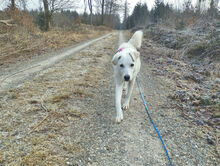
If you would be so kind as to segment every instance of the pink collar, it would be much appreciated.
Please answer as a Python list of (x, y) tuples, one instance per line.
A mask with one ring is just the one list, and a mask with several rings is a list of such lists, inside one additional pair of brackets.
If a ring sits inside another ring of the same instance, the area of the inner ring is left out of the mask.
[(124, 50), (124, 48), (120, 48), (116, 53), (120, 52)]

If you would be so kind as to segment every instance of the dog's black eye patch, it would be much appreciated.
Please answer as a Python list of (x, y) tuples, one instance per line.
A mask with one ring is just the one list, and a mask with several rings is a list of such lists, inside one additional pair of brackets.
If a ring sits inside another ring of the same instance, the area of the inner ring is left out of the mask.
[(123, 68), (125, 66), (123, 64), (119, 64), (121, 65), (119, 66)]
[(132, 67), (134, 67), (134, 64), (129, 65)]

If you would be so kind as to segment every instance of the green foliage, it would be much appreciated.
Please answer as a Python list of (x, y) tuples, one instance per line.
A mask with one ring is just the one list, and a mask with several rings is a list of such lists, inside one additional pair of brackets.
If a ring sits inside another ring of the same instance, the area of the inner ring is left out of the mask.
[(179, 30), (183, 30), (185, 27), (186, 26), (183, 20), (179, 21), (176, 23), (176, 28), (174, 29)]
[(30, 15), (32, 15), (33, 19), (33, 21), (39, 28), (40, 29), (43, 31), (45, 30), (45, 19), (44, 14), (41, 8), (40, 11), (36, 10), (34, 10), (30, 11)]
[(150, 12), (148, 9), (147, 4), (145, 4), (137, 3), (135, 7), (131, 16), (127, 16), (129, 17), (124, 21), (127, 23), (123, 23), (127, 26), (123, 27), (128, 29), (131, 28), (135, 26), (144, 26), (150, 22), (150, 21), (154, 22), (158, 22), (160, 20), (167, 20), (165, 19), (169, 18), (170, 14), (174, 12), (174, 11), (170, 5), (168, 4), (165, 5), (164, 3), (159, 0), (157, 0), (154, 7)]
[(164, 3), (159, 0), (156, 0), (155, 2), (155, 6), (152, 12), (152, 21), (157, 22), (160, 20), (166, 20), (173, 11), (172, 7), (168, 4), (165, 5)]
[(153, 18), (156, 23), (158, 20), (163, 18), (164, 16), (165, 10), (165, 6), (163, 2), (160, 2), (160, 0), (156, 0), (155, 3), (155, 8), (153, 14), (154, 18)]
[(75, 11), (65, 10), (60, 11), (62, 12), (57, 12), (53, 14), (53, 19), (50, 21), (52, 21), (51, 24), (52, 27), (58, 27), (62, 28), (73, 29), (77, 26), (78, 26), (77, 20), (78, 22), (79, 18), (79, 14)]
[(85, 11), (81, 17), (82, 23), (87, 24), (89, 24), (89, 16)]
[(199, 56), (206, 51), (207, 47), (206, 43), (204, 42), (202, 43), (198, 43), (190, 48), (187, 53), (189, 58), (196, 56), (196, 57)]
[(125, 21), (125, 26), (127, 27), (123, 27), (128, 29), (138, 25), (146, 25), (149, 20), (150, 16), (150, 13), (146, 4), (137, 3), (133, 11), (132, 15), (128, 17)]
[(204, 106), (212, 105), (213, 104), (211, 100), (212, 99), (207, 98), (203, 98), (200, 100), (200, 104)]
[(132, 16), (133, 14), (134, 19), (134, 23), (136, 24), (140, 24), (144, 22), (146, 22), (147, 18), (149, 17), (149, 13), (148, 8), (146, 4), (141, 5), (139, 2), (135, 7)]
[[(90, 24), (89, 20), (89, 16), (87, 13), (79, 14), (75, 11), (65, 10), (60, 10), (62, 11), (53, 13), (52, 18), (50, 23), (51, 25), (51, 27), (55, 27), (64, 28), (73, 29), (81, 23), (86, 24)], [(39, 10), (34, 10), (30, 11), (31, 16), (32, 15), (34, 23), (43, 31), (45, 31), (45, 19), (43, 11), (40, 8), (40, 12)], [(105, 14), (104, 17), (104, 25), (112, 28), (119, 29), (120, 25), (120, 19), (119, 15), (115, 14)], [(94, 25), (98, 26), (102, 24), (101, 21), (101, 15), (99, 14), (93, 14), (93, 25)]]
[(43, 31), (45, 30), (45, 20), (44, 13), (42, 12), (40, 12), (37, 17), (37, 24), (39, 28)]

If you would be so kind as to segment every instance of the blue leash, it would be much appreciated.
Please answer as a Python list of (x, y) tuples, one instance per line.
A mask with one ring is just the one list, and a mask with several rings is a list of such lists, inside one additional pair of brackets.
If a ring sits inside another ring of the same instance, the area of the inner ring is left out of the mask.
[(141, 90), (140, 85), (138, 78), (136, 78), (137, 85), (140, 93), (141, 95), (142, 100), (146, 109), (146, 111), (151, 122), (152, 123), (155, 130), (161, 142), (166, 153), (166, 155), (169, 161), (170, 166), (172, 166), (172, 163), (167, 150), (162, 138), (157, 128), (152, 119), (150, 115), (149, 110), (148, 108), (145, 100)]

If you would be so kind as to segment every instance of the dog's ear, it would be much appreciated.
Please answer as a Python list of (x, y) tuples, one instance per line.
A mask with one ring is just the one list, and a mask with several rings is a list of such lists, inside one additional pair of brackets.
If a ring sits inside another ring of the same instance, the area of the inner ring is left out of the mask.
[(137, 61), (136, 60), (140, 55), (141, 54), (137, 51), (134, 51), (128, 54), (131, 56), (131, 57), (133, 61)]
[(119, 54), (115, 54), (112, 59), (112, 63), (115, 65), (116, 65), (118, 61), (121, 57), (121, 55)]

